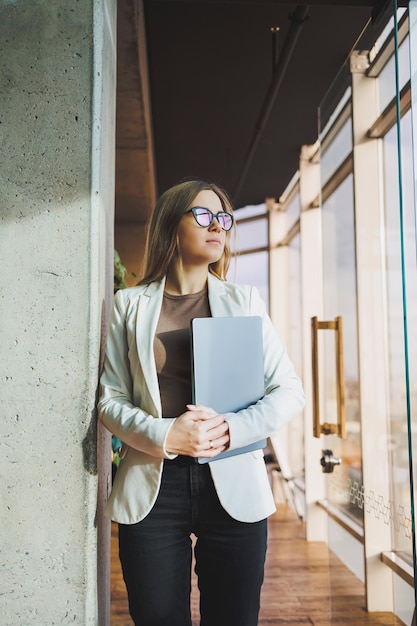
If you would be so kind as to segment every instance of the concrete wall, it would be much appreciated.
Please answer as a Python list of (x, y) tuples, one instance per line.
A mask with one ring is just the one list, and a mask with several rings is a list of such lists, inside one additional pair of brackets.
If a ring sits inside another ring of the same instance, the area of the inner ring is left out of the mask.
[(0, 5), (0, 131), (1, 135), (0, 228), (0, 406), (1, 496), (0, 623), (9, 626), (64, 624), (108, 624), (108, 523), (102, 520), (102, 508), (109, 484), (108, 434), (99, 431), (98, 460), (95, 403), (100, 360), (100, 336), (112, 290), (115, 85), (115, 42), (116, 0), (50, 0), (36, 1), (1, 0)]

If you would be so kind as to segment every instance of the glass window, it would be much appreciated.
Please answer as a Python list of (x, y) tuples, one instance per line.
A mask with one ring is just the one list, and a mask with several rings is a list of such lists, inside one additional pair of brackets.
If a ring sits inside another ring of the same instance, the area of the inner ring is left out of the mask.
[[(288, 320), (287, 349), (298, 375), (302, 375), (303, 358), (302, 343), (302, 303), (301, 280), (301, 238), (299, 233), (291, 239), (288, 248), (288, 288), (286, 294), (288, 301)], [(304, 477), (304, 417), (302, 412), (287, 425), (289, 463), (293, 474), (299, 477)]]
[(293, 237), (288, 247), (288, 288), (287, 292), (288, 298), (288, 316), (289, 322), (288, 337), (289, 351), (293, 362), (297, 372), (301, 375), (302, 369), (302, 358), (303, 360), (301, 331), (302, 325), (301, 300), (301, 262), (300, 233)]
[[(357, 301), (355, 227), (353, 181), (351, 173), (337, 188), (323, 204), (322, 210), (323, 232), (323, 248), (324, 312), (326, 320), (331, 320), (341, 315), (343, 324), (343, 342), (346, 426), (347, 439), (335, 441), (333, 452), (335, 456), (343, 458), (344, 462), (339, 468), (337, 484), (329, 485), (330, 489), (335, 489), (333, 496), (335, 504), (358, 521), (362, 523), (363, 515), (360, 500), (351, 498), (352, 491), (360, 494), (362, 487), (361, 437), (360, 419), (358, 350), (357, 339)], [(333, 331), (325, 331), (324, 365), (326, 384), (326, 395), (323, 406), (324, 410), (323, 421), (334, 422), (337, 414), (336, 401), (336, 388), (335, 337)]]
[(299, 219), (301, 214), (300, 195), (298, 191), (294, 195), (292, 199), (290, 200), (286, 206), (286, 222), (287, 230), (289, 231)]
[[(394, 26), (394, 19), (395, 18), (391, 17), (378, 38), (372, 48), (371, 53), (373, 59), (376, 55), (382, 48), (385, 42), (392, 33)], [(406, 8), (397, 8), (397, 21), (399, 22), (406, 10)]]
[[(269, 264), (268, 241), (268, 224), (266, 204), (246, 206), (235, 211), (236, 223), (235, 233), (233, 233), (231, 247), (235, 255), (231, 262), (227, 277), (232, 282), (248, 284), (257, 286), (268, 310), (269, 308)], [(246, 218), (258, 218), (245, 222)], [(266, 248), (260, 252), (259, 248)]]
[(240, 220), (245, 218), (252, 217), (259, 215), (264, 215), (266, 212), (266, 203), (262, 203), (258, 205), (250, 205), (240, 208), (235, 211), (235, 216), (236, 220)]
[[(380, 112), (382, 112), (395, 96), (395, 91), (396, 87), (395, 80), (395, 57), (392, 55), (378, 76), (379, 100)], [(398, 51), (399, 69), (399, 85), (400, 91), (410, 78), (409, 49), (409, 38), (408, 35), (400, 46)]]
[(352, 151), (352, 123), (350, 116), (343, 125), (335, 138), (327, 148), (322, 152), (320, 164), (321, 168), (321, 176), (322, 186), (325, 185), (332, 175)]
[[(385, 230), (385, 251), (389, 358), (389, 398), (392, 469), (391, 477), (395, 516), (393, 544), (395, 550), (412, 554), (410, 519), (409, 458), (407, 420), (407, 390), (405, 365), (406, 359), (406, 348), (411, 359), (417, 343), (417, 311), (416, 238), (414, 215), (413, 181), (412, 160), (412, 131), (410, 110), (401, 120), (402, 166), (402, 177), (404, 257), (402, 256), (398, 169), (397, 126), (393, 127), (384, 138)], [(417, 381), (410, 380), (411, 404), (417, 407)], [(402, 281), (403, 264), (405, 281), (406, 306), (404, 309)], [(405, 342), (404, 324), (404, 316), (407, 322), (407, 346)]]
[(265, 217), (254, 220), (240, 222), (238, 219), (236, 223), (235, 235), (232, 235), (232, 245), (234, 250), (239, 251), (244, 251), (256, 248), (268, 247), (268, 221), (265, 214)]
[(229, 269), (227, 278), (232, 282), (249, 284), (257, 287), (261, 296), (265, 303), (268, 311), (269, 307), (269, 255), (267, 250), (259, 252), (244, 254), (233, 258)]

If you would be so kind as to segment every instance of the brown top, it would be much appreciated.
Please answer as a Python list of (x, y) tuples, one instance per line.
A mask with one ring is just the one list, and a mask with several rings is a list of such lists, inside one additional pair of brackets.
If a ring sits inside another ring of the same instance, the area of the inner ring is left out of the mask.
[(190, 319), (200, 317), (212, 317), (209, 306), (207, 286), (199, 293), (176, 296), (164, 292), (162, 307), (154, 341), (154, 352), (161, 396), (163, 417), (176, 417), (185, 412), (187, 403), (192, 403), (191, 372), (191, 353), (189, 329)]

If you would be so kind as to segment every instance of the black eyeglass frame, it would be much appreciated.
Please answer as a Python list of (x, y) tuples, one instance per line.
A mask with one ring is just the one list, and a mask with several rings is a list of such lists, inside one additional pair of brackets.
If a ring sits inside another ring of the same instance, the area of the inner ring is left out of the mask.
[[(213, 222), (214, 218), (216, 218), (222, 230), (226, 232), (230, 231), (234, 224), (234, 218), (232, 214), (226, 211), (219, 211), (216, 215), (209, 209), (205, 207), (197, 206), (191, 208), (187, 210), (184, 214), (192, 213), (198, 225), (203, 228), (209, 228)], [(200, 224), (198, 220), (198, 214), (197, 212), (199, 209), (204, 211), (211, 216), (209, 224), (205, 225)], [(222, 224), (218, 216), (223, 214), (226, 215), (231, 219), (231, 224), (229, 228), (225, 228)]]

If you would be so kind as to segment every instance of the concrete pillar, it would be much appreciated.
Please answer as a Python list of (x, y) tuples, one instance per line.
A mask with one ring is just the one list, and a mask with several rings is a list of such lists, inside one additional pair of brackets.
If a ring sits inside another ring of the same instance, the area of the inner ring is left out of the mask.
[(115, 67), (116, 0), (38, 0), (17, 1), (0, 0), (0, 118), (1, 148), (0, 259), (0, 398), (1, 499), (0, 622), (8, 626), (67, 624), (108, 624), (109, 523), (103, 521), (102, 510), (109, 482), (108, 434), (99, 432), (98, 456), (95, 403), (100, 361), (101, 330), (112, 292), (114, 173)]

